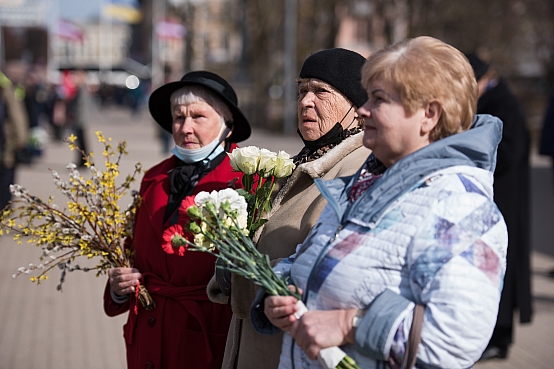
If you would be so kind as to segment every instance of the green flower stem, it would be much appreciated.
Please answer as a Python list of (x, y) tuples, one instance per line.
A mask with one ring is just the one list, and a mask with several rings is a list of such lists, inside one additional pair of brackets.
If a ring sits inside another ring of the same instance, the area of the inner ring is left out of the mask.
[(275, 295), (290, 295), (300, 298), (300, 295), (289, 290), (285, 281), (274, 273), (271, 267), (268, 256), (259, 252), (253, 244), (250, 238), (246, 236), (241, 231), (232, 211), (228, 210), (224, 212), (234, 221), (231, 227), (226, 227), (216, 215), (214, 210), (207, 208), (211, 220), (204, 216), (197, 217), (198, 220), (205, 223), (208, 227), (208, 231), (200, 232), (207, 239), (214, 244), (219, 252), (219, 254), (211, 251), (187, 241), (188, 244), (195, 250), (207, 252), (221, 259), (229, 265), (220, 267), (236, 274), (241, 275), (251, 280), (269, 293)]
[(265, 209), (269, 206), (271, 197), (271, 195), (273, 192), (275, 185), (276, 180), (274, 176), (272, 176), (271, 179), (271, 186), (269, 191), (262, 205), (262, 212), (260, 212), (260, 218), (263, 211), (263, 209)]
[(245, 189), (249, 189), (252, 188), (253, 182), (253, 175), (249, 174), (243, 174), (242, 181), (243, 186)]
[[(256, 223), (260, 216), (263, 211), (263, 208), (260, 208), (260, 189), (265, 182), (263, 182), (263, 178), (260, 173), (259, 175), (258, 173), (258, 178), (257, 187), (254, 192), (254, 203), (253, 210), (251, 216), (249, 211), (248, 221), (248, 225), (247, 228), (252, 230), (252, 225)], [(252, 188), (252, 184), (250, 187), (244, 187), (247, 188)]]
[(347, 355), (341, 361), (337, 367), (337, 368), (342, 369), (361, 369), (351, 357)]
[[(209, 218), (202, 215), (194, 217), (207, 225), (207, 230), (199, 232), (214, 245), (219, 254), (204, 247), (198, 246), (193, 243), (186, 241), (192, 250), (207, 252), (221, 259), (227, 264), (216, 267), (244, 277), (260, 287), (269, 294), (283, 296), (293, 296), (300, 300), (301, 296), (298, 292), (289, 290), (287, 281), (276, 274), (271, 267), (269, 256), (259, 252), (250, 238), (243, 233), (236, 219), (236, 213), (225, 207), (224, 214), (231, 219), (233, 224), (227, 227), (217, 215), (214, 208), (207, 207)], [(353, 359), (347, 356), (339, 363), (335, 369), (360, 369)], [(276, 182), (272, 182), (270, 195)], [(260, 205), (256, 201), (254, 205)], [(264, 206), (267, 199), (264, 199)]]

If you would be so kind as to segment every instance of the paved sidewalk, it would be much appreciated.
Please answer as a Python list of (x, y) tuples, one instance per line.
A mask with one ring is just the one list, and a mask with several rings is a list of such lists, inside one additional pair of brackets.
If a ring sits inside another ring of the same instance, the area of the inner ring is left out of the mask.
[[(56, 291), (59, 275), (59, 271), (51, 271), (49, 280), (38, 286), (30, 282), (26, 276), (21, 276), (14, 280), (10, 277), (19, 267), (38, 262), (40, 250), (28, 244), (16, 245), (8, 235), (0, 238), (0, 338), (0, 369), (99, 369), (117, 369), (125, 367), (125, 360), (122, 327), (125, 322), (125, 316), (110, 318), (104, 315), (102, 308), (102, 296), (106, 278), (80, 272), (68, 274), (62, 293)], [(554, 279), (546, 278), (546, 272), (554, 268), (554, 202), (551, 182), (549, 187), (542, 182), (552, 179), (545, 171), (538, 180), (551, 191), (534, 195), (541, 210), (549, 213), (534, 214), (534, 219), (541, 219), (542, 228), (535, 232), (540, 235), (541, 250), (548, 250), (547, 243), (553, 244), (550, 256), (544, 253), (533, 252), (533, 290), (536, 311), (532, 325), (517, 326), (514, 345), (507, 360), (481, 363), (475, 367), (481, 369), (506, 368), (554, 369)], [(146, 111), (138, 118), (132, 118), (127, 111), (109, 109), (96, 111), (87, 129), (88, 141), (99, 158), (101, 149), (97, 142), (93, 132), (99, 130), (116, 141), (126, 139), (130, 154), (122, 162), (121, 173), (130, 173), (136, 161), (140, 161), (145, 169), (163, 159), (155, 125), (149, 118)], [(47, 148), (42, 158), (31, 166), (23, 167), (19, 170), (16, 181), (24, 186), (31, 192), (45, 199), (52, 193), (59, 204), (63, 202), (62, 195), (55, 190), (48, 168), (56, 169), (61, 175), (68, 162), (76, 159), (76, 153), (68, 150), (65, 144), (51, 143)], [(283, 150), (294, 154), (302, 147), (299, 137), (286, 137), (257, 130), (243, 145), (253, 144), (273, 150)]]

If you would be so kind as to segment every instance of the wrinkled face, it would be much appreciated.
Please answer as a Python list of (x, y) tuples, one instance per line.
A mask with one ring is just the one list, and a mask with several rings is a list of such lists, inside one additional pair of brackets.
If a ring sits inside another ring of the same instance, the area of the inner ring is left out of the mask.
[[(341, 121), (352, 105), (342, 94), (330, 85), (318, 79), (305, 79), (300, 82), (298, 86), (298, 127), (304, 139), (308, 141), (313, 141), (319, 138), (329, 131), (336, 123)], [(343, 124), (350, 124), (352, 119), (343, 119)]]
[(219, 114), (214, 110), (212, 106), (205, 102), (201, 101), (185, 105), (174, 105), (172, 108), (172, 116), (173, 120), (172, 127), (173, 136), (176, 144), (185, 149), (198, 149), (210, 143), (219, 136), (222, 126), (223, 121)]
[(399, 92), (390, 84), (378, 80), (369, 84), (367, 91), (369, 99), (363, 106), (358, 109), (358, 115), (365, 120), (363, 142), (364, 146), (372, 150), (377, 158), (388, 168), (402, 158), (429, 144), (429, 134), (423, 126), (426, 116), (425, 109), (421, 106), (413, 115), (409, 116), (401, 101)]

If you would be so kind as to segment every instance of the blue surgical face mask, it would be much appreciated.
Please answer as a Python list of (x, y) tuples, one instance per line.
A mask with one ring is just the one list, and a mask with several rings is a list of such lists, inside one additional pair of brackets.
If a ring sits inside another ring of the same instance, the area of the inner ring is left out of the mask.
[(188, 164), (199, 162), (205, 159), (212, 160), (225, 150), (221, 144), (224, 138), (220, 139), (221, 134), (227, 126), (223, 123), (218, 135), (216, 137), (212, 142), (204, 146), (197, 149), (185, 149), (177, 145), (172, 149), (172, 153), (178, 158), (184, 162)]

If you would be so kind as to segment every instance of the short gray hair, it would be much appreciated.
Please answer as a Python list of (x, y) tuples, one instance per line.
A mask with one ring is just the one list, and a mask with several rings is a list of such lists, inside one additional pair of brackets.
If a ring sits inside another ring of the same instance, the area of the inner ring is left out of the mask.
[(204, 102), (208, 104), (219, 114), (225, 124), (231, 125), (233, 118), (230, 108), (222, 100), (222, 99), (212, 93), (207, 89), (201, 86), (193, 85), (185, 86), (173, 92), (170, 97), (171, 109), (176, 105), (187, 105), (198, 102)]

